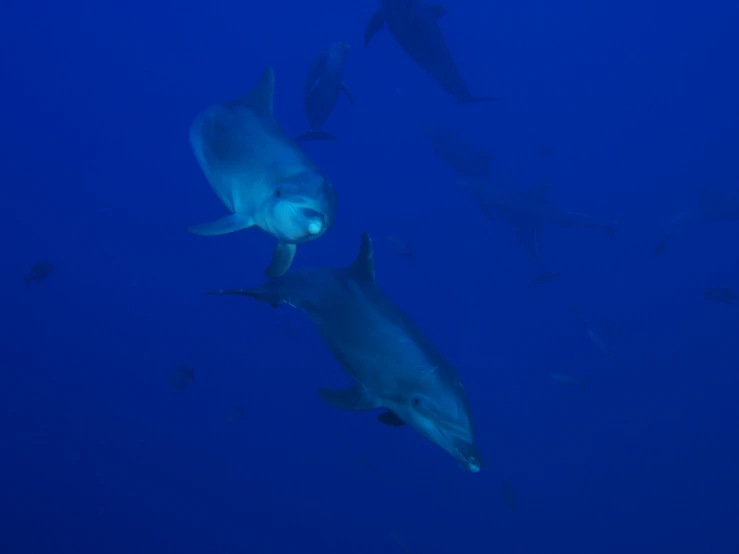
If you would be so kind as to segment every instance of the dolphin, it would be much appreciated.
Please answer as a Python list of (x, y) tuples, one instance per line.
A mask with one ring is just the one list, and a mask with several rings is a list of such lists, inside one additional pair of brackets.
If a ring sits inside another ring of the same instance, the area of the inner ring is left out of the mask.
[(553, 203), (549, 197), (550, 185), (527, 189), (513, 189), (506, 187), (495, 187), (487, 180), (479, 179), (475, 180), (460, 178), (457, 182), (479, 202), (483, 211), (489, 218), (495, 220), (497, 216), (514, 229), (521, 245), (527, 254), (540, 268), (541, 274), (534, 279), (532, 285), (558, 280), (558, 274), (545, 270), (540, 255), (541, 238), (546, 225), (553, 224), (563, 227), (597, 229), (614, 239), (616, 235), (616, 225), (602, 222), (589, 216), (563, 211)]
[(231, 214), (209, 223), (190, 227), (190, 232), (204, 236), (220, 235), (255, 226), (278, 240), (271, 263), (265, 272), (268, 277), (280, 276), (290, 267), (296, 251), (296, 245), (319, 238), (333, 226), (336, 208), (336, 193), (333, 185), (282, 129), (273, 117), (274, 73), (273, 68), (266, 68), (257, 86), (241, 98), (211, 106), (198, 115), (190, 129), (190, 143), (201, 168), (213, 190)]
[(726, 190), (709, 187), (698, 188), (699, 199), (697, 204), (691, 209), (675, 218), (669, 230), (657, 244), (651, 249), (651, 256), (656, 257), (666, 252), (671, 240), (680, 233), (697, 226), (716, 221), (732, 221), (739, 220), (739, 192), (731, 190)]
[(431, 140), (434, 153), (436, 157), (445, 162), (460, 175), (464, 177), (483, 178), (488, 177), (490, 171), (489, 164), (495, 157), (492, 153), (479, 148), (471, 143), (465, 138), (452, 129), (436, 124), (427, 124), (422, 126), (424, 134)]
[(381, 0), (381, 7), (374, 15), (365, 29), (365, 46), (369, 46), (371, 39), (386, 23), (391, 33), (406, 53), (439, 84), (442, 89), (456, 97), (459, 104), (483, 101), (494, 101), (500, 98), (473, 97), (465, 81), (460, 74), (437, 21), (447, 11), (440, 5), (429, 5), (423, 0)]
[(305, 89), (304, 110), (312, 130), (296, 137), (295, 141), (316, 140), (337, 140), (333, 134), (321, 130), (338, 100), (341, 90), (345, 93), (352, 105), (355, 100), (343, 80), (345, 61), (350, 45), (343, 42), (335, 42), (318, 56), (306, 78)]
[(352, 264), (344, 268), (308, 268), (293, 270), (254, 289), (220, 290), (206, 294), (246, 295), (275, 307), (285, 303), (306, 313), (318, 330), (334, 357), (354, 381), (354, 386), (342, 390), (318, 389), (319, 397), (330, 406), (345, 410), (363, 410), (386, 409), (376, 418), (383, 424), (395, 427), (407, 424), (452, 455), (469, 472), (479, 472), (482, 462), (476, 443), (474, 421), (466, 391), (461, 379), (449, 363), (409, 317), (402, 312), (376, 285), (373, 246), (369, 234), (363, 233), (359, 255)]

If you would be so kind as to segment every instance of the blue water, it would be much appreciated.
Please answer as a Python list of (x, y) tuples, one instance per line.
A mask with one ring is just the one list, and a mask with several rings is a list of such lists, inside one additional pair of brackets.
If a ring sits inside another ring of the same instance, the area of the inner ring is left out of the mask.
[[(704, 301), (707, 286), (739, 286), (739, 223), (711, 224), (677, 238), (666, 255), (652, 260), (648, 251), (676, 214), (696, 203), (698, 186), (739, 187), (739, 82), (736, 2), (492, 2), (466, 0), (450, 3), (440, 24), (473, 94), (505, 97), (503, 102), (457, 106), (400, 48), (385, 28), (364, 48), (364, 27), (380, 4), (377, 0), (290, 2), (9, 2), (0, 19), (1, 176), (0, 217), (0, 553), (396, 553), (400, 554), (696, 552), (737, 553), (739, 501), (739, 308)], [(335, 227), (318, 241), (299, 247), (294, 266), (344, 266), (355, 258), (363, 230), (375, 238), (378, 285), (419, 324), (460, 373), (469, 392), (486, 465), (479, 474), (466, 473), (450, 456), (410, 429), (379, 426), (373, 414), (336, 411), (317, 400), (316, 388), (348, 386), (349, 381), (303, 313), (242, 298), (202, 296), (207, 290), (260, 285), (275, 241), (254, 229), (219, 237), (194, 237), (186, 228), (224, 215), (187, 143), (189, 125), (202, 108), (246, 93), (269, 64), (276, 72), (275, 118), (293, 135), (308, 129), (302, 109), (303, 80), (316, 54), (337, 39), (351, 43), (345, 79), (357, 103), (341, 98), (326, 126), (340, 141), (304, 144), (304, 149), (336, 185), (340, 204)], [(558, 205), (619, 223), (617, 241), (586, 231), (547, 229), (542, 258), (564, 276), (560, 282), (529, 288), (533, 267), (508, 227), (485, 217), (474, 200), (455, 187), (453, 172), (436, 158), (418, 126), (421, 120), (441, 121), (496, 154), (495, 171), (528, 187), (547, 182)], [(596, 347), (570, 309), (572, 301), (621, 323), (611, 357)], [(26, 290), (22, 278), (36, 261), (50, 261), (56, 268), (46, 280)], [(195, 382), (180, 392), (166, 382), (177, 364), (195, 368)], [(400, 236), (417, 252), (415, 265), (393, 254), (386, 235)], [(552, 371), (588, 382), (586, 391), (550, 379)], [(517, 509), (503, 502), (502, 482), (516, 490)], [(241, 402), (243, 419), (229, 423), (225, 412)], [(542, 144), (551, 150), (549, 158), (535, 155)]]

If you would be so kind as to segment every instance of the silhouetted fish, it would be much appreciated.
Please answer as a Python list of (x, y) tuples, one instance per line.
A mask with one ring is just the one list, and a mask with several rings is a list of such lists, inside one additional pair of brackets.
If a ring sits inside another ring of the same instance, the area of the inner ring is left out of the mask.
[(236, 422), (240, 420), (245, 416), (246, 412), (245, 408), (243, 404), (237, 404), (228, 408), (226, 413), (228, 422), (232, 423)]
[(54, 266), (47, 262), (40, 262), (35, 264), (30, 268), (28, 276), (24, 277), (24, 280), (27, 288), (30, 287), (31, 282), (41, 283), (45, 279), (53, 272)]
[(167, 382), (177, 390), (183, 390), (186, 388), (187, 384), (194, 381), (194, 370), (191, 368), (183, 366), (177, 366), (171, 376), (167, 378)]
[(735, 290), (730, 287), (710, 287), (705, 290), (704, 295), (705, 299), (714, 303), (729, 304), (733, 303), (737, 298)]

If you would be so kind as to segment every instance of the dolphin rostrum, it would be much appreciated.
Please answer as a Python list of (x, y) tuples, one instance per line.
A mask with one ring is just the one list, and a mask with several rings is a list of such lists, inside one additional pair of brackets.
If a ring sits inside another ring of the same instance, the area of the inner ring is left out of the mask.
[(457, 98), (457, 103), (500, 100), (496, 98), (473, 97), (465, 81), (460, 74), (437, 20), (447, 12), (441, 5), (427, 5), (424, 0), (381, 0), (381, 7), (374, 15), (365, 29), (365, 46), (368, 46), (374, 35), (386, 24), (389, 30), (406, 53), (439, 84), (441, 88)]
[(296, 245), (320, 238), (333, 224), (336, 208), (336, 193), (333, 185), (280, 127), (273, 117), (274, 73), (273, 68), (267, 68), (255, 88), (241, 98), (213, 105), (198, 115), (190, 130), (190, 142), (198, 162), (213, 190), (231, 214), (210, 223), (189, 227), (192, 233), (205, 236), (220, 235), (255, 226), (278, 240), (271, 264), (265, 272), (269, 277), (279, 276), (289, 269), (295, 254)]
[(341, 90), (345, 93), (350, 102), (354, 103), (353, 97), (343, 80), (345, 62), (350, 45), (343, 42), (336, 42), (322, 52), (315, 61), (306, 79), (304, 95), (304, 111), (312, 130), (296, 137), (295, 141), (316, 140), (337, 140), (333, 134), (321, 130), (338, 100)]
[(652, 249), (651, 254), (653, 258), (666, 252), (670, 242), (676, 235), (693, 227), (716, 221), (726, 221), (739, 220), (739, 192), (709, 187), (699, 188), (699, 201), (695, 207), (675, 218), (669, 231)]
[(466, 391), (460, 378), (448, 362), (410, 318), (401, 311), (376, 285), (373, 247), (369, 234), (363, 233), (359, 255), (353, 264), (345, 268), (308, 268), (291, 271), (257, 288), (215, 291), (207, 294), (232, 294), (250, 296), (275, 307), (285, 304), (298, 308), (307, 314), (323, 338), (335, 358), (355, 382), (354, 386), (341, 390), (319, 389), (319, 397), (328, 404), (343, 410), (369, 410), (384, 408), (378, 419), (383, 424), (396, 427), (406, 423), (451, 454), (463, 467), (472, 472), (478, 472), (483, 462), (476, 446), (474, 421)]
[(534, 279), (534, 284), (549, 282), (557, 279), (559, 275), (544, 269), (540, 256), (541, 237), (547, 224), (554, 224), (562, 227), (599, 229), (613, 239), (616, 235), (616, 225), (602, 222), (589, 216), (563, 211), (552, 202), (549, 196), (550, 185), (529, 189), (513, 189), (493, 186), (487, 179), (458, 179), (458, 183), (479, 202), (484, 213), (493, 220), (498, 216), (515, 230), (519, 241), (529, 257), (538, 265), (542, 273)]

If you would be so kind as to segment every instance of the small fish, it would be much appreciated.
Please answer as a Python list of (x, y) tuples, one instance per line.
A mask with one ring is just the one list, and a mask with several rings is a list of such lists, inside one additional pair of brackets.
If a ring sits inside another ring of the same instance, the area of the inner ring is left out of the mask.
[(53, 272), (54, 266), (47, 262), (40, 262), (35, 264), (30, 268), (28, 276), (24, 277), (26, 288), (30, 287), (31, 282), (41, 283), (44, 280)]
[(171, 376), (167, 378), (167, 382), (177, 390), (184, 390), (189, 382), (194, 382), (194, 370), (191, 368), (183, 366), (177, 366)]
[(416, 261), (415, 260), (415, 253), (411, 246), (406, 242), (402, 239), (397, 236), (393, 235), (386, 236), (386, 238), (394, 253), (398, 256), (402, 258), (407, 259), (412, 262)]
[(556, 372), (552, 372), (550, 375), (551, 379), (558, 382), (573, 385), (584, 390), (585, 386), (585, 382), (575, 378), (570, 375)]
[(244, 406), (242, 403), (229, 407), (226, 412), (227, 420), (230, 424), (238, 421), (242, 419), (246, 415), (246, 411)]
[(715, 303), (726, 304), (730, 304), (737, 300), (737, 295), (734, 289), (730, 287), (708, 287), (704, 293), (704, 298)]

